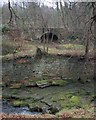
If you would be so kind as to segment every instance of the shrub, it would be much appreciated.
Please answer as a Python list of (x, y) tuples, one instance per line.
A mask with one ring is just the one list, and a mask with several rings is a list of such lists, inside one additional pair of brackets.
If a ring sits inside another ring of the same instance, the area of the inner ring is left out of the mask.
[(2, 32), (2, 34), (6, 34), (9, 30), (10, 32), (10, 29), (8, 25), (4, 25), (0, 26), (0, 32)]

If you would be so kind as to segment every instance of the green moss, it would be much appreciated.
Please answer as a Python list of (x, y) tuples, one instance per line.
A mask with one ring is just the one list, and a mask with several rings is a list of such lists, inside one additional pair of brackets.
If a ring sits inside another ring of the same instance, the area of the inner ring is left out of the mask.
[(13, 106), (18, 107), (27, 106), (27, 103), (25, 101), (19, 100), (14, 100), (12, 103)]
[(39, 81), (35, 82), (38, 84), (47, 84), (48, 82), (48, 80), (41, 80)]
[(65, 94), (67, 98), (71, 98), (74, 94), (74, 92), (68, 92)]
[(54, 84), (61, 85), (66, 85), (67, 83), (67, 81), (61, 80), (57, 80), (53, 81)]
[(81, 90), (78, 90), (78, 95), (85, 95), (86, 93), (87, 92), (83, 89), (79, 89)]
[(65, 96), (64, 92), (59, 92), (59, 94), (53, 95), (50, 100), (53, 102), (63, 101), (66, 100), (66, 96)]
[(37, 107), (42, 107), (44, 104), (39, 101), (31, 103), (29, 103), (29, 105), (30, 109), (32, 107), (39, 106)]
[(77, 96), (72, 96), (70, 100), (71, 102), (78, 103), (80, 102), (80, 98)]
[(90, 110), (90, 105), (89, 104), (85, 104), (84, 106), (83, 104), (83, 108), (88, 110), (89, 108)]
[(69, 99), (69, 97), (65, 95), (65, 97), (63, 96), (60, 100), (59, 98), (59, 103), (60, 103), (63, 109), (71, 109), (72, 107), (76, 107), (80, 106), (81, 108), (81, 98), (77, 96), (72, 96), (72, 98), (70, 94), (71, 99), (70, 97)]
[(40, 84), (45, 84), (50, 83), (58, 85), (66, 85), (68, 82), (64, 80), (40, 80), (35, 83)]
[(70, 101), (71, 106), (76, 106), (80, 104), (81, 102), (81, 98), (78, 96), (72, 96), (70, 100)]
[(30, 111), (33, 111), (31, 112), (35, 111), (39, 112), (42, 111), (42, 110), (44, 106), (44, 104), (39, 101), (38, 102), (30, 103), (28, 104)]
[(30, 79), (27, 81), (34, 83), (34, 80)]

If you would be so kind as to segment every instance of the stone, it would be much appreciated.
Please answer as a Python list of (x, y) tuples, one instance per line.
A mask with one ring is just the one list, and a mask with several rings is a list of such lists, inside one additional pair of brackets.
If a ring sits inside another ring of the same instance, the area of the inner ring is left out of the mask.
[(50, 110), (51, 115), (52, 114), (57, 114), (55, 113), (59, 112), (59, 108), (55, 106), (51, 106), (48, 110)]

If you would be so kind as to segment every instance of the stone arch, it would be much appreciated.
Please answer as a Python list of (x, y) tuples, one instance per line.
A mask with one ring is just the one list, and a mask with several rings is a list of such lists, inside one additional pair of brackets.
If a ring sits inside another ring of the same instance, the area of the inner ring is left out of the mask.
[(51, 32), (47, 32), (43, 34), (42, 34), (40, 38), (41, 42), (44, 42), (45, 39), (45, 43), (48, 39), (48, 42), (52, 42), (50, 41), (55, 42), (59, 41), (58, 40), (58, 37), (55, 33)]

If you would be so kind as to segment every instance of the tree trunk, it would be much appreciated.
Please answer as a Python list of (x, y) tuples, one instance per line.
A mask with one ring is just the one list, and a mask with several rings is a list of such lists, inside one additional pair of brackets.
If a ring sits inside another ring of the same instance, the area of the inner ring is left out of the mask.
[[(96, 81), (96, 5), (93, 7), (93, 17), (94, 19), (93, 20), (94, 20), (94, 80)], [(96, 3), (95, 3), (96, 4)]]
[[(85, 55), (86, 61), (88, 59), (89, 47), (89, 37), (88, 38), (87, 36), (86, 41), (85, 51)], [(88, 32), (88, 36), (89, 36), (90, 32), (89, 34)]]

